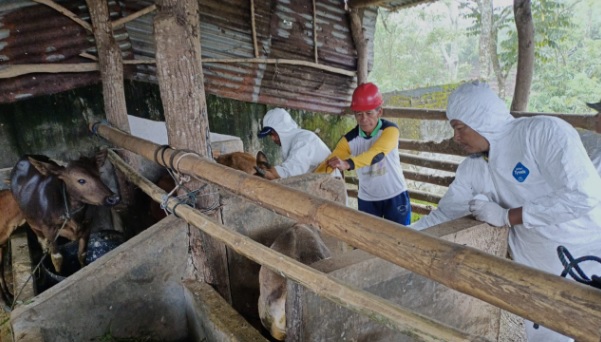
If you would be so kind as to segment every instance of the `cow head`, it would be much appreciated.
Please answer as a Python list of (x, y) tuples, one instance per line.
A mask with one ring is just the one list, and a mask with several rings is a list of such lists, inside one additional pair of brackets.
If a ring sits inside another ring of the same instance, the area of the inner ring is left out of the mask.
[(269, 180), (279, 179), (280, 177), (276, 170), (270, 163), (266, 155), (261, 151), (259, 151), (256, 156), (256, 167), (255, 165), (256, 174), (260, 176)]
[(35, 159), (30, 157), (29, 160), (39, 173), (45, 176), (54, 176), (63, 181), (67, 192), (72, 202), (80, 202), (95, 205), (113, 206), (119, 203), (120, 199), (119, 195), (115, 194), (101, 181), (99, 173), (95, 163), (85, 158), (75, 161), (70, 162), (66, 167), (61, 166), (51, 162), (47, 162)]
[[(285, 340), (286, 336), (286, 314), (287, 282), (286, 278), (264, 266), (261, 266), (259, 273), (260, 294), (258, 301), (258, 309), (261, 322), (274, 338), (281, 341)], [(310, 265), (320, 260), (330, 257), (331, 253), (323, 240), (317, 230), (305, 225), (297, 224), (281, 232), (270, 246), (271, 249), (296, 260), (306, 265)]]

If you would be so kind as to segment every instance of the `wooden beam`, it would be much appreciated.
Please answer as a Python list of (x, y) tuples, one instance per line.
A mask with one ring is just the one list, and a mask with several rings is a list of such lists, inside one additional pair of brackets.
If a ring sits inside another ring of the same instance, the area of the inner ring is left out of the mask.
[(455, 177), (453, 176), (439, 176), (426, 174), (407, 170), (403, 170), (403, 173), (406, 179), (412, 180), (420, 182), (432, 184), (440, 186), (447, 187), (451, 184)]
[[(599, 341), (601, 337), (601, 290), (535, 269), (464, 246), (440, 239), (386, 220), (369, 215), (335, 202), (326, 200), (261, 178), (232, 170), (203, 158), (182, 151), (166, 150), (164, 160), (171, 161), (168, 166), (159, 160), (160, 165), (172, 168), (179, 172), (212, 182), (232, 192), (304, 224), (320, 227), (326, 233), (360, 249), (461, 292), (470, 295), (580, 341)], [(114, 145), (137, 153), (152, 161), (158, 145), (129, 135), (103, 124), (97, 124), (94, 131)], [(246, 242), (240, 241), (237, 245), (242, 246)]]
[(361, 8), (379, 6), (387, 4), (391, 0), (349, 0), (347, 5), (351, 8)]
[(64, 15), (91, 33), (93, 31), (92, 27), (89, 23), (85, 21), (80, 19), (79, 17), (69, 10), (53, 1), (49, 0), (32, 0), (38, 3), (43, 4), (55, 10)]
[[(49, 63), (33, 64), (7, 65), (0, 66), (0, 79), (14, 77), (30, 73), (50, 73), (73, 72), (86, 72), (99, 70), (96, 63), (77, 63), (71, 64)], [(356, 72), (306, 61), (285, 59), (245, 58), (237, 59), (203, 59), (201, 63), (246, 63), (296, 65), (308, 67), (342, 75), (352, 77), (356, 76)], [(131, 60), (124, 60), (122, 64), (155, 64), (157, 60), (148, 58), (147, 59)], [(82, 57), (90, 58), (89, 54), (81, 53)]]
[(83, 72), (98, 71), (99, 67), (98, 63), (71, 63), (65, 64), (50, 63), (46, 64), (28, 64), (6, 65), (0, 66), (0, 79), (11, 78), (31, 73), (74, 73)]
[(459, 164), (454, 162), (446, 162), (433, 159), (424, 158), (411, 154), (400, 153), (400, 159), (401, 163), (403, 163), (434, 169), (450, 172), (455, 172)]
[(454, 142), (452, 138), (450, 138), (440, 142), (436, 142), (430, 141), (427, 142), (411, 140), (403, 139), (399, 139), (399, 143), (398, 148), (402, 150), (407, 150), (425, 152), (437, 153), (464, 156), (468, 155), (458, 144)]
[(349, 12), (351, 31), (351, 35), (355, 45), (357, 56), (357, 84), (361, 84), (367, 82), (368, 78), (368, 48), (364, 33), (364, 30), (362, 22), (363, 11), (352, 8)]
[[(425, 109), (401, 107), (383, 107), (383, 117), (388, 118), (407, 119), (430, 120), (435, 120), (446, 121), (446, 110), (442, 109)], [(593, 114), (576, 114), (554, 113), (528, 112), (512, 111), (511, 113), (515, 118), (536, 116), (541, 115), (552, 116), (560, 118), (568, 122), (575, 127), (587, 129), (591, 130), (595, 130), (596, 124), (596, 116)]]
[(123, 25), (140, 17), (150, 13), (156, 10), (156, 5), (150, 5), (150, 6), (131, 14), (127, 16), (114, 21), (111, 25), (112, 25), (113, 30), (118, 28)]

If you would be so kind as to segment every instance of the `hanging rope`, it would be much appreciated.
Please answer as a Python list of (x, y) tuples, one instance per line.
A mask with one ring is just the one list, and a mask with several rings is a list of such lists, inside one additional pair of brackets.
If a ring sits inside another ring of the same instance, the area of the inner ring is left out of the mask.
[[(601, 258), (594, 256), (585, 256), (577, 258), (574, 258), (565, 246), (559, 245), (557, 249), (558, 256), (564, 268), (560, 276), (565, 278), (568, 274), (576, 281), (596, 288), (601, 290), (601, 276), (593, 275), (589, 278), (581, 268), (579, 264), (586, 261), (595, 261), (601, 264)], [(539, 325), (535, 323), (533, 328), (538, 329)]]
[(592, 286), (596, 288), (601, 289), (601, 276), (593, 275), (589, 278), (580, 267), (580, 263), (587, 261), (595, 261), (601, 264), (601, 258), (594, 256), (585, 256), (574, 259), (565, 246), (558, 246), (557, 251), (559, 258), (564, 268), (561, 274), (562, 277), (566, 277), (568, 273), (574, 280), (575, 280), (581, 283)]

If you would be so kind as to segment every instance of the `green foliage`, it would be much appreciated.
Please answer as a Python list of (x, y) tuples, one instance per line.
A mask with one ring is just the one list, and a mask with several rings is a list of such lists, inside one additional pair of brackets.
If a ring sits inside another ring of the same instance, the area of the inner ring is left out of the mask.
[[(476, 0), (465, 0), (457, 2), (443, 0), (427, 5), (420, 5), (393, 13), (381, 11), (376, 28), (374, 67), (370, 75), (370, 80), (377, 83), (385, 91), (409, 90), (428, 86), (452, 83), (472, 79), (478, 67), (478, 49), (480, 29), (480, 15)], [(597, 102), (601, 97), (601, 8), (597, 0), (535, 0), (531, 3), (535, 30), (535, 68), (528, 111), (538, 112), (579, 113), (592, 113), (584, 102)], [(509, 75), (508, 86), (510, 96), (512, 75), (515, 71), (517, 60), (517, 36), (512, 5), (505, 1), (505, 6), (494, 6), (493, 21), (497, 30), (497, 52), (503, 75)], [(445, 54), (456, 62), (454, 70), (445, 58)]]
[[(467, 78), (471, 69), (471, 53), (466, 53), (470, 46), (474, 44), (474, 38), (466, 36), (463, 30), (448, 27), (457, 27), (456, 18), (449, 15), (450, 10), (446, 5), (432, 6), (422, 5), (396, 12), (380, 11), (379, 17), (376, 27), (374, 66), (370, 74), (370, 80), (376, 82), (382, 91), (402, 90), (441, 84), (452, 83), (458, 80)], [(458, 55), (464, 56), (461, 63), (457, 64), (455, 71), (448, 68), (443, 55), (443, 50), (452, 58), (459, 61)], [(448, 1), (440, 1), (444, 4)]]

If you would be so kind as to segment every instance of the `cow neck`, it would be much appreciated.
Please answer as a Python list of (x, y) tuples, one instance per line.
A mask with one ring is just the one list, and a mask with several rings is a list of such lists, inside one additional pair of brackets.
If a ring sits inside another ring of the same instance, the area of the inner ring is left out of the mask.
[(65, 183), (63, 181), (62, 188), (62, 193), (64, 202), (65, 210), (65, 219), (68, 220), (72, 219), (73, 215), (80, 211), (86, 206), (82, 204), (82, 205), (74, 210), (72, 210), (71, 206), (69, 203), (69, 201)]

